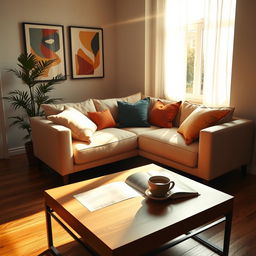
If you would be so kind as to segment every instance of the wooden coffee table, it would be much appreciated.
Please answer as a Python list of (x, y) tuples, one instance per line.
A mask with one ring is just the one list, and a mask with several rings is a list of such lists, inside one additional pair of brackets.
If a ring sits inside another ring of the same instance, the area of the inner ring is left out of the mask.
[[(123, 181), (130, 175), (135, 172), (162, 169), (162, 167), (152, 164), (129, 170), (48, 190), (45, 193), (46, 217), (49, 248), (54, 255), (60, 255), (53, 242), (51, 218), (55, 218), (69, 234), (95, 255), (109, 256), (107, 255), (131, 256), (142, 255), (175, 245), (191, 237), (195, 239), (220, 255), (228, 255), (231, 229), (233, 202), (233, 197), (229, 195), (172, 172), (170, 172), (174, 180), (178, 179), (185, 183), (199, 192), (200, 196), (193, 198), (182, 200), (181, 199), (161, 201), (155, 201), (142, 196), (126, 200), (98, 210), (91, 212), (72, 196), (78, 194), (105, 184), (117, 181)], [(225, 221), (224, 239), (224, 247), (220, 249), (213, 245), (199, 238), (198, 234), (207, 229), (224, 221)], [(78, 237), (72, 232), (72, 228), (80, 236)]]

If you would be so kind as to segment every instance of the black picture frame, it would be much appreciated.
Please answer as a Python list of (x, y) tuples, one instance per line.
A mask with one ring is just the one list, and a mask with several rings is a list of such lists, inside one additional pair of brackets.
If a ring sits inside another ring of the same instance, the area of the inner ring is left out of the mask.
[(63, 80), (67, 80), (66, 67), (65, 49), (64, 36), (64, 29), (63, 25), (49, 24), (35, 23), (31, 23), (23, 22), (22, 25), (23, 29), (24, 43), (24, 49), (27, 54), (31, 53), (35, 55), (38, 60), (49, 60), (53, 59), (55, 60), (47, 71), (47, 72), (39, 81), (48, 81), (57, 75), (61, 73)]
[(103, 29), (98, 27), (87, 27), (73, 26), (69, 26), (70, 48), (71, 68), (72, 76), (71, 74), (72, 79), (79, 79), (100, 78), (104, 78), (104, 54), (103, 33)]

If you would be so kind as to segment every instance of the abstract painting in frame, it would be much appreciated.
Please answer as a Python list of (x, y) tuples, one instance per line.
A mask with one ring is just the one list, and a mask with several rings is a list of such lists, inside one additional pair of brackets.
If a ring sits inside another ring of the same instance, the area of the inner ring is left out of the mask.
[(26, 53), (30, 53), (35, 55), (37, 59), (41, 61), (54, 60), (54, 61), (49, 68), (45, 73), (40, 80), (47, 81), (60, 74), (63, 76), (63, 80), (66, 79), (66, 68), (65, 57), (64, 34), (64, 30), (62, 25), (41, 24), (37, 23), (23, 23), (23, 28), (25, 45), (25, 49)]
[(72, 77), (74, 79), (97, 78), (104, 78), (104, 67), (103, 44), (103, 28), (83, 27), (69, 26), (70, 42), (71, 55)]

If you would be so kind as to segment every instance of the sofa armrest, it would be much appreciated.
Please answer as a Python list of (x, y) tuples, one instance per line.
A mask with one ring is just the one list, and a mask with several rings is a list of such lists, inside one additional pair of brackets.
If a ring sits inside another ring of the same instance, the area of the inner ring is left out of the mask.
[(249, 163), (251, 159), (252, 155), (253, 144), (254, 126), (253, 121), (244, 119), (235, 119), (231, 121), (204, 129), (200, 131), (199, 142), (199, 151), (198, 168), (202, 173), (202, 177), (207, 180), (210, 180), (223, 174), (229, 171), (240, 167)]
[(44, 118), (40, 117), (32, 117), (30, 120), (32, 131), (32, 137), (34, 153), (36, 157), (37, 157), (45, 163), (63, 176), (68, 174), (72, 172), (73, 168), (73, 155), (72, 142), (71, 131), (69, 128), (59, 125), (57, 125), (50, 121)]

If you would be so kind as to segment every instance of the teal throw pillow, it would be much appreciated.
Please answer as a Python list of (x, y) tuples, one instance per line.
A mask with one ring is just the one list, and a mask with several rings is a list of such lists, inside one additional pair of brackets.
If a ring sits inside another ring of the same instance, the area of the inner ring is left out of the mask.
[(121, 101), (117, 101), (118, 105), (118, 118), (119, 126), (122, 127), (146, 127), (150, 126), (149, 122), (148, 121), (148, 113), (149, 109), (150, 99), (151, 98), (147, 97), (132, 104), (132, 103), (125, 102)]

